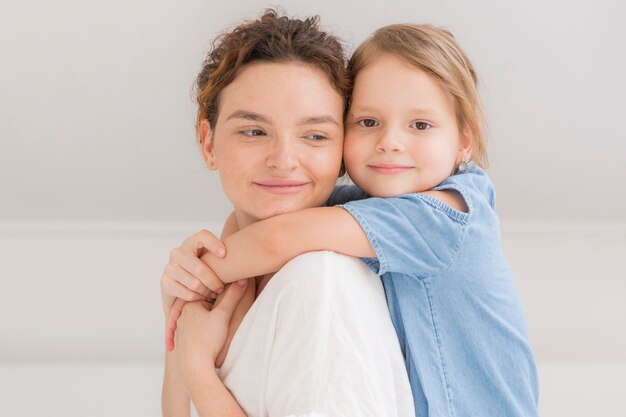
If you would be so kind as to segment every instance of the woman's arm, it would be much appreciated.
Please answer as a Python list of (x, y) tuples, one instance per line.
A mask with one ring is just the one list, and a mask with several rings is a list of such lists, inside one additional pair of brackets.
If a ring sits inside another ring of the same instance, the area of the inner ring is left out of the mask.
[[(180, 373), (174, 358), (174, 353), (170, 351), (166, 351), (165, 356), (165, 367), (162, 394), (162, 412), (164, 417), (188, 417), (190, 414), (190, 398), (181, 378)], [(216, 244), (214, 236), (206, 237), (201, 232), (194, 235), (188, 242), (188, 247), (181, 246), (180, 250), (187, 252), (189, 257), (196, 255), (192, 251), (197, 245), (202, 243), (215, 251)], [(234, 213), (231, 213), (224, 225), (221, 236), (222, 239), (238, 231), (239, 229)], [(236, 330), (236, 326), (230, 325), (228, 338), (224, 353), (219, 359), (222, 361), (228, 346)], [(238, 305), (234, 314), (234, 318), (242, 317), (248, 309), (243, 305)], [(166, 320), (170, 318), (169, 307), (166, 311)], [(173, 301), (170, 301), (170, 306)]]
[(230, 286), (211, 311), (207, 302), (192, 302), (186, 304), (178, 321), (178, 329), (176, 333), (176, 348), (173, 354), (180, 371), (180, 378), (191, 398), (200, 417), (227, 416), (246, 416), (232, 395), (218, 377), (215, 371), (215, 361), (226, 340), (229, 322), (235, 309), (245, 292), (247, 282), (243, 280)]
[(196, 410), (200, 417), (245, 417), (246, 415), (234, 398), (218, 377), (214, 370), (208, 370), (203, 375), (197, 374), (195, 379), (190, 378), (187, 382), (189, 385), (189, 392)]
[(337, 207), (322, 207), (307, 209), (292, 213), (283, 214), (252, 224), (224, 240), (227, 250), (224, 259), (208, 253), (201, 257), (225, 284), (230, 282), (247, 277), (260, 275), (277, 271), (291, 259), (303, 253), (320, 250), (329, 250), (356, 257), (374, 257), (375, 253), (359, 223), (344, 209)]
[[(226, 356), (234, 335), (243, 319), (254, 302), (255, 296), (255, 285), (254, 278), (251, 278), (252, 281), (250, 281), (242, 298), (237, 305), (230, 321), (227, 338), (223, 348), (216, 360), (216, 366), (220, 368)], [(220, 239), (223, 240), (232, 235), (240, 230), (234, 211), (232, 212), (227, 219), (224, 225)], [(220, 302), (226, 293), (221, 293), (217, 298), (216, 302)]]
[(175, 360), (174, 352), (165, 352), (165, 368), (162, 392), (162, 413), (163, 417), (190, 417), (190, 398), (180, 376)]

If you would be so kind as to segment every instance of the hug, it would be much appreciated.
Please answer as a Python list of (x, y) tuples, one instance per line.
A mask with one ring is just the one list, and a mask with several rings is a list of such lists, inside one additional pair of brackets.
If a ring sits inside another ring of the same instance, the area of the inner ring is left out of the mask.
[[(243, 23), (216, 39), (196, 80), (198, 143), (206, 168), (219, 174), (223, 190), (234, 207), (219, 239), (206, 231), (195, 233), (173, 251), (161, 279), (168, 348), (162, 398), (164, 416), (189, 416), (192, 411), (204, 416), (537, 416), (537, 376), (523, 311), (501, 244), (493, 184), (487, 175), (486, 128), (473, 65), (450, 32), (430, 25), (398, 24), (378, 28), (347, 60), (340, 40), (320, 28), (318, 18), (293, 19), (268, 9), (259, 19)], [(353, 185), (341, 179), (346, 173)]]

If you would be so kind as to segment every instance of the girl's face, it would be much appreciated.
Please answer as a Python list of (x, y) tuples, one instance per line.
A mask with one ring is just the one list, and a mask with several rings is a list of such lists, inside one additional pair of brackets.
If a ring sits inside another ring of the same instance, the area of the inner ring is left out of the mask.
[(364, 67), (357, 75), (347, 122), (344, 152), (344, 159), (348, 173), (354, 182), (371, 196), (386, 197), (429, 190), (451, 175), (459, 162), (469, 159), (472, 138), (461, 133), (456, 118), (454, 98), (432, 77), (392, 54), (384, 54), (372, 63)]
[(212, 132), (206, 120), (200, 125), (204, 158), (209, 169), (219, 171), (223, 189), (234, 206), (240, 227), (274, 215), (322, 205), (331, 193), (340, 171), (343, 140), (343, 98), (332, 86), (327, 76), (320, 70), (302, 63), (288, 62), (284, 63), (253, 63), (244, 68), (221, 93), (216, 128)]

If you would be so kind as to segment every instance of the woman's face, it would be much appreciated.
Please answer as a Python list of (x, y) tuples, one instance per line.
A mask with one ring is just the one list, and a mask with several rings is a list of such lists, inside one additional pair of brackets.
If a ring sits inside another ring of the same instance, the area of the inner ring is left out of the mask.
[(235, 208), (240, 227), (279, 214), (322, 205), (331, 193), (340, 170), (343, 140), (343, 98), (332, 86), (327, 76), (320, 70), (310, 65), (294, 62), (280, 63), (253, 63), (244, 68), (232, 83), (223, 90), (220, 97), (219, 112), (214, 131), (210, 130), (207, 120), (200, 123), (204, 159), (210, 169), (219, 171), (223, 189)]

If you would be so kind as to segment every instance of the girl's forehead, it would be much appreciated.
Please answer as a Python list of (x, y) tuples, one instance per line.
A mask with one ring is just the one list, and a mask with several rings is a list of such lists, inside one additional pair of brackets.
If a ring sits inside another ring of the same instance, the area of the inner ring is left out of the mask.
[(394, 109), (394, 107), (404, 108), (435, 109), (441, 109), (445, 110), (454, 108), (454, 98), (438, 79), (417, 67), (408, 63), (402, 59), (389, 54), (386, 54), (366, 66), (357, 74), (351, 104), (351, 110), (361, 107), (365, 108), (372, 107)]

